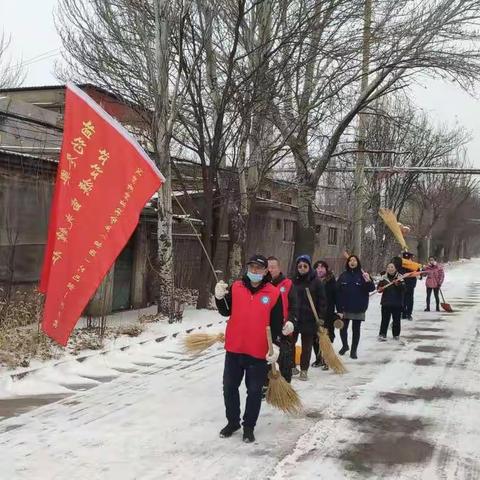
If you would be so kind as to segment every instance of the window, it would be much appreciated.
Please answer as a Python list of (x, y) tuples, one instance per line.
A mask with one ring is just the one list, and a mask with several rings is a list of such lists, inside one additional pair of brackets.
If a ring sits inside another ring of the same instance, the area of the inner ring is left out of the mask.
[(328, 245), (337, 245), (338, 243), (338, 238), (337, 240), (338, 233), (338, 229), (334, 227), (329, 227), (328, 230)]
[(259, 197), (266, 199), (271, 199), (271, 192), (267, 190), (260, 190), (259, 193)]
[(316, 226), (315, 224), (315, 231), (316, 235), (320, 235), (321, 231), (321, 225), (317, 224)]
[(283, 223), (284, 228), (283, 231), (283, 241), (292, 242), (293, 242), (295, 238), (296, 226), (296, 222), (292, 220), (284, 220)]
[(343, 246), (345, 246), (349, 245), (349, 239), (348, 230), (346, 229), (342, 232), (344, 233), (343, 237)]

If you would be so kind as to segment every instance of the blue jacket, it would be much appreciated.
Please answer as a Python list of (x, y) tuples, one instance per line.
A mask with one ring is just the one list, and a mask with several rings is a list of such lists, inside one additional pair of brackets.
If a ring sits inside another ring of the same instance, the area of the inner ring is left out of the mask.
[(336, 300), (337, 304), (337, 311), (343, 313), (361, 313), (366, 312), (369, 302), (369, 292), (375, 291), (375, 286), (373, 282), (366, 282), (362, 274), (361, 270), (345, 270), (340, 276), (337, 281), (337, 296)]

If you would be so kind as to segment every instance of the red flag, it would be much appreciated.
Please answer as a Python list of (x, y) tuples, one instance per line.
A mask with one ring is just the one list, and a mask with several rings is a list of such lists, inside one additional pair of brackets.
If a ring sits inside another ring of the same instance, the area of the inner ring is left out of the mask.
[(48, 236), (39, 290), (46, 294), (42, 325), (43, 332), (61, 344), (66, 345), (70, 334), (86, 305), (134, 231), (144, 205), (165, 180), (152, 161), (126, 130), (89, 97), (74, 85), (68, 84), (66, 89), (64, 131), (62, 146), (51, 210)]

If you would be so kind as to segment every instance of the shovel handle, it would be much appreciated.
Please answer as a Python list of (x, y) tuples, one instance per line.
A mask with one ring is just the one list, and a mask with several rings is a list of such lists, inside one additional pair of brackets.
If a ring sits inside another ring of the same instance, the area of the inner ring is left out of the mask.
[(444, 297), (443, 293), (440, 287), (439, 290), (439, 291), (442, 298), (443, 303), (446, 303)]
[[(267, 339), (268, 345), (269, 351), (268, 349), (269, 355), (272, 355), (274, 351), (273, 348), (273, 342), (272, 337), (271, 330), (270, 326), (267, 326), (266, 329)], [(276, 366), (274, 361), (271, 365), (273, 374), (274, 373), (276, 373)]]

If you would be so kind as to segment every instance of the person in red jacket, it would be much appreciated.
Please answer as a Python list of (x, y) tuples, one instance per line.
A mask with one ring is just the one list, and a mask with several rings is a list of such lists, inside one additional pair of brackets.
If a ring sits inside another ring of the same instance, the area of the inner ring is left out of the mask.
[(423, 276), (427, 276), (426, 283), (427, 294), (426, 301), (426, 306), (425, 311), (428, 312), (430, 311), (430, 302), (432, 291), (433, 291), (435, 297), (436, 307), (436, 311), (440, 311), (439, 291), (444, 281), (445, 276), (443, 267), (437, 262), (434, 256), (429, 257), (429, 261), (428, 265), (424, 267), (423, 272)]
[[(267, 379), (268, 365), (277, 361), (279, 354), (279, 339), (282, 333), (283, 323), (283, 306), (279, 289), (270, 283), (271, 277), (268, 271), (268, 261), (263, 255), (253, 255), (247, 263), (247, 270), (242, 279), (234, 282), (230, 288), (223, 280), (215, 285), (215, 297), (218, 310), (221, 315), (229, 317), (225, 334), (225, 348), (226, 352), (223, 379), (223, 390), (226, 413), (228, 423), (220, 432), (220, 437), (227, 438), (240, 429), (240, 403), (239, 388), (244, 376), (247, 389), (247, 396), (243, 422), (243, 442), (250, 443), (255, 441), (254, 430), (260, 412), (262, 397), (262, 389)], [(266, 328), (270, 326), (274, 344), (273, 355), (269, 354)]]
[(291, 383), (292, 373), (292, 369), (294, 366), (294, 357), (295, 345), (293, 341), (293, 333), (296, 321), (296, 297), (292, 287), (293, 283), (290, 279), (285, 277), (281, 270), (280, 262), (277, 257), (271, 256), (268, 259), (268, 269), (272, 278), (271, 283), (279, 289), (282, 298), (283, 312), (283, 318), (284, 324), (280, 341), (280, 353), (278, 362), (281, 374), (287, 382)]

